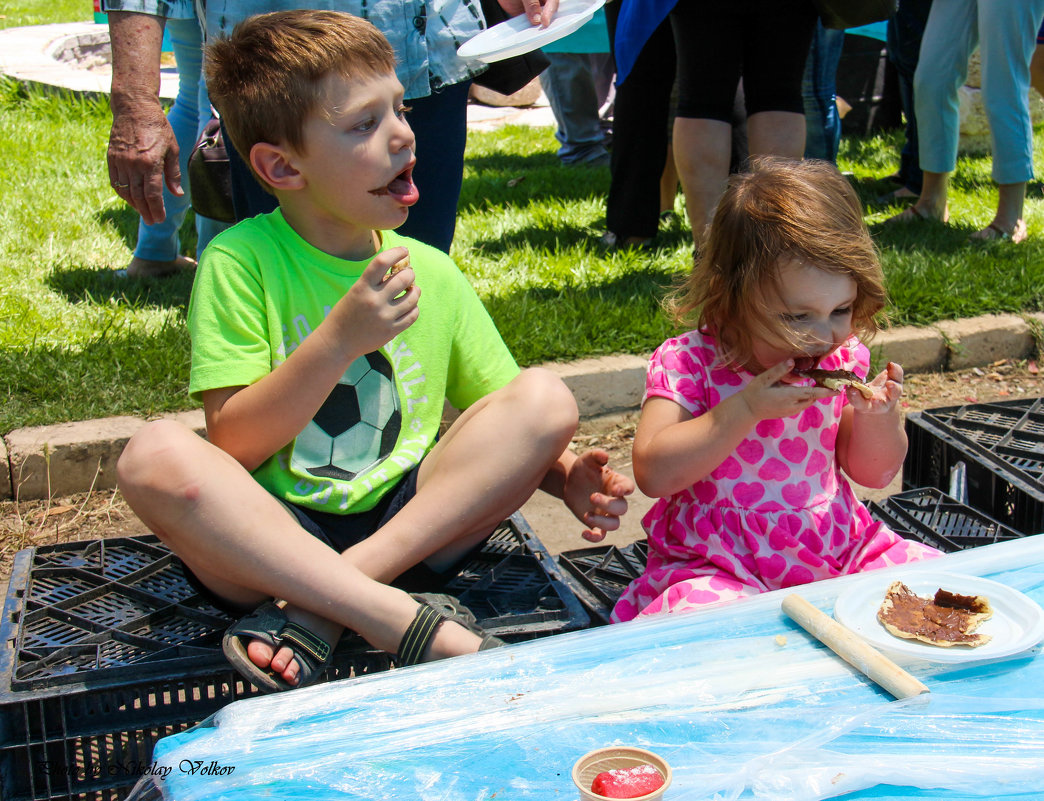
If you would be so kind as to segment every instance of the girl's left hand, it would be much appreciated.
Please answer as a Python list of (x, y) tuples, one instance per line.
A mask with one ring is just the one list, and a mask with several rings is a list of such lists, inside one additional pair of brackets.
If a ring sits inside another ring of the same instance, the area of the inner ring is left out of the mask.
[(873, 398), (866, 399), (860, 391), (852, 387), (848, 387), (846, 391), (849, 403), (857, 413), (870, 414), (884, 414), (893, 412), (897, 407), (898, 402), (903, 393), (903, 371), (900, 365), (890, 361), (884, 370), (875, 377), (868, 385), (874, 390)]
[(626, 513), (628, 505), (625, 497), (635, 490), (634, 481), (608, 467), (608, 454), (604, 450), (594, 449), (580, 454), (567, 473), (563, 495), (565, 502), (574, 515), (588, 526), (581, 536), (592, 542), (602, 541), (608, 531), (618, 529), (622, 515)]

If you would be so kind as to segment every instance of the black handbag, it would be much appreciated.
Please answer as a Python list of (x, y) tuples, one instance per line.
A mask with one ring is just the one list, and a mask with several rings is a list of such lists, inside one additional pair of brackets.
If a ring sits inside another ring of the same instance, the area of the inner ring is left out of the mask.
[[(539, 49), (528, 53), (491, 63), (487, 70), (473, 78), (473, 83), (504, 95), (511, 95), (524, 87), (550, 65), (550, 61)], [(496, 0), (480, 0), (487, 27), (506, 21), (509, 17)]]
[(885, 20), (895, 14), (899, 0), (814, 0), (814, 4), (818, 10), (823, 26), (832, 29), (842, 29), (864, 25)]
[(229, 159), (217, 117), (213, 117), (206, 125), (193, 149), (188, 161), (188, 177), (192, 208), (198, 214), (224, 223), (235, 223), (236, 219), (232, 198)]

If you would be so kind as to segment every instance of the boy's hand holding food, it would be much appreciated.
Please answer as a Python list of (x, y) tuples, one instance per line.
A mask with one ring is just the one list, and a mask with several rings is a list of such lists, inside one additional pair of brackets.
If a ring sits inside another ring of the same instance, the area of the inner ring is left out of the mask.
[[(316, 331), (329, 338), (333, 346), (344, 349), (355, 357), (378, 349), (415, 322), (419, 313), (420, 288), (414, 285), (415, 273), (408, 265), (408, 250), (404, 247), (396, 247), (377, 253), (355, 283), (335, 306), (330, 315)], [(395, 267), (405, 261), (406, 265)]]

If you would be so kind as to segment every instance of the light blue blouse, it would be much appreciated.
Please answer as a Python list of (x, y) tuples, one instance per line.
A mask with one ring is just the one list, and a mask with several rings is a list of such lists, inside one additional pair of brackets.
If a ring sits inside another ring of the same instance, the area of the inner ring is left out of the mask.
[[(306, 7), (343, 11), (369, 20), (388, 38), (397, 56), (397, 76), (404, 86), (406, 99), (424, 97), (443, 86), (456, 84), (485, 70), (484, 63), (459, 58), (456, 53), (458, 47), (486, 27), (479, 0), (308, 0)], [(237, 23), (254, 14), (302, 7), (302, 0), (205, 0), (205, 31), (207, 38), (229, 35)], [(192, 18), (193, 0), (102, 0), (104, 11), (131, 11), (173, 18)]]

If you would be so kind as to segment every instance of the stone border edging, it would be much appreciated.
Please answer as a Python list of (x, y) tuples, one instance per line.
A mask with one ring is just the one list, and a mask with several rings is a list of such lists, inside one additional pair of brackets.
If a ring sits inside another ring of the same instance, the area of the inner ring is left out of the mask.
[[(0, 501), (17, 497), (24, 500), (61, 496), (96, 489), (112, 489), (116, 485), (115, 464), (127, 441), (146, 421), (140, 417), (121, 416), (95, 420), (17, 429), (0, 438), (0, 453), (9, 473), (0, 488)], [(902, 364), (907, 374), (984, 367), (998, 360), (1025, 358), (1035, 352), (1038, 333), (1044, 330), (1044, 313), (1020, 315), (993, 315), (939, 323), (928, 327), (901, 326), (882, 332), (871, 346), (877, 362), (893, 361)], [(575, 395), (583, 418), (589, 418), (638, 409), (642, 396), (647, 359), (633, 355), (612, 355), (544, 365), (560, 375)], [(169, 415), (202, 434), (205, 428), (201, 409)]]

